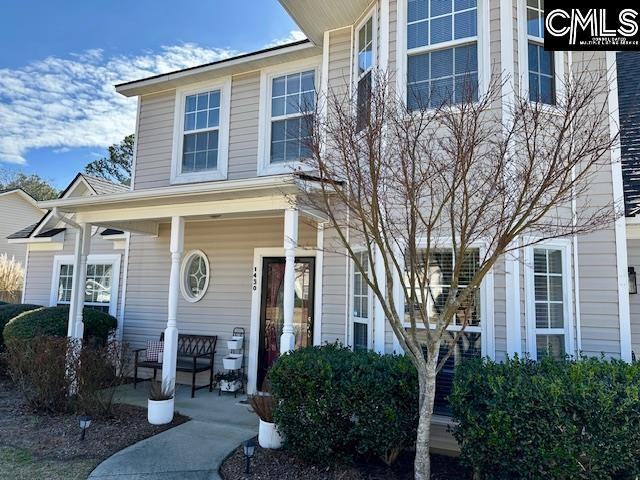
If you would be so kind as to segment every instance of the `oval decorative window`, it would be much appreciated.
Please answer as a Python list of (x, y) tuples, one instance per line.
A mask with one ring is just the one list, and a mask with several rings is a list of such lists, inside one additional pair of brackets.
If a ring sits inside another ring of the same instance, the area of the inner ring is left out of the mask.
[(188, 253), (183, 260), (181, 272), (181, 287), (182, 293), (185, 299), (190, 302), (196, 302), (202, 299), (206, 292), (209, 284), (210, 274), (209, 262), (207, 256), (201, 250), (195, 250)]

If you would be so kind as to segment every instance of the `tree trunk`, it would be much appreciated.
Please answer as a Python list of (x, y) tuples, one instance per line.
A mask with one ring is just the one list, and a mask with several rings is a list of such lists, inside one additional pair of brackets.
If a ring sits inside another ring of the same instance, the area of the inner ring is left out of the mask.
[(430, 443), (431, 425), (435, 396), (436, 370), (436, 361), (429, 359), (427, 363), (426, 370), (419, 373), (420, 402), (419, 407), (419, 420), (416, 439), (416, 454), (414, 464), (414, 472), (415, 480), (430, 480)]

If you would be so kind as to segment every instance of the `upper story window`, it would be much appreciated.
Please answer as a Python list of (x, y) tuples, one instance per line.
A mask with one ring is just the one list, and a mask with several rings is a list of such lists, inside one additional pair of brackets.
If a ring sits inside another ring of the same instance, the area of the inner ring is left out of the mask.
[(357, 53), (356, 57), (357, 71), (356, 81), (357, 87), (356, 107), (357, 109), (357, 127), (359, 131), (366, 126), (369, 120), (370, 114), (370, 104), (372, 89), (372, 79), (374, 63), (374, 18), (372, 14), (357, 30)]
[(478, 15), (477, 0), (409, 0), (407, 15), (407, 103), (410, 109), (436, 108), (446, 104), (455, 104), (474, 101), (478, 99)]
[(538, 102), (553, 105), (556, 103), (556, 96), (554, 52), (544, 50), (544, 0), (526, 0), (527, 36), (529, 99), (534, 102)]
[(176, 95), (176, 113), (174, 141), (174, 154), (172, 174), (172, 183), (218, 180), (226, 178), (227, 161), (228, 121), (230, 86), (230, 81), (226, 81), (195, 90), (179, 90)]
[(299, 166), (299, 162), (310, 155), (308, 144), (311, 136), (316, 105), (316, 91), (317, 59), (313, 59), (313, 65), (308, 61), (289, 64), (290, 69), (286, 72), (287, 64), (263, 70), (261, 81), (261, 94), (258, 175), (266, 175), (291, 172), (294, 167)]
[(306, 144), (309, 138), (311, 124), (315, 107), (315, 71), (311, 70), (303, 72), (277, 77), (272, 80), (271, 103), (271, 139), (270, 160), (271, 164), (297, 161), (309, 155)]
[(182, 172), (203, 172), (217, 169), (218, 157), (220, 113), (220, 89), (195, 95), (190, 95), (185, 98), (184, 135), (182, 161)]

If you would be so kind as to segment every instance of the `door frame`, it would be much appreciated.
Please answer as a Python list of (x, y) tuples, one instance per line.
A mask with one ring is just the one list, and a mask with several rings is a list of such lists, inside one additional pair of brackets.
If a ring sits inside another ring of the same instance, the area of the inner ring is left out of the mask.
[[(285, 248), (273, 247), (275, 248), (255, 248), (254, 253), (253, 268), (251, 274), (251, 288), (252, 292), (251, 313), (248, 368), (247, 377), (248, 394), (256, 393), (260, 328), (261, 305), (262, 293), (263, 259), (266, 257), (285, 257)], [(295, 257), (316, 257), (316, 272), (314, 290), (314, 300), (318, 290), (318, 280), (317, 269), (318, 255), (319, 251), (314, 249), (297, 248), (295, 251)], [(320, 336), (317, 330), (317, 326), (319, 326), (319, 319), (314, 318), (314, 345), (320, 344)], [(314, 307), (314, 316), (318, 314)]]

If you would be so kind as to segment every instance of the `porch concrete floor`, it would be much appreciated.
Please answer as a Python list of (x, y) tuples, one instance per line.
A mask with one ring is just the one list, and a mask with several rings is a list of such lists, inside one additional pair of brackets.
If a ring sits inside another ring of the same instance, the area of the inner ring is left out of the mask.
[[(194, 399), (190, 399), (190, 387), (182, 385), (177, 388), (175, 406), (176, 411), (191, 417), (191, 421), (144, 440), (117, 453), (100, 464), (89, 476), (89, 480), (141, 480), (156, 479), (219, 480), (218, 469), (225, 457), (243, 441), (257, 435), (258, 417), (250, 412), (247, 405), (238, 403), (247, 397), (239, 394), (237, 398), (228, 393), (223, 393), (219, 398), (217, 390), (211, 393), (206, 390), (197, 391)], [(147, 407), (148, 383), (140, 383), (135, 391), (132, 385), (127, 385), (119, 389), (117, 402)]]

